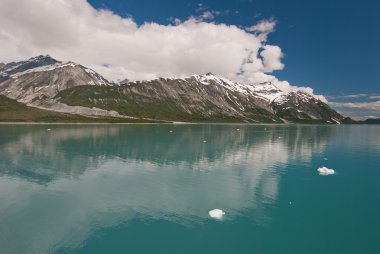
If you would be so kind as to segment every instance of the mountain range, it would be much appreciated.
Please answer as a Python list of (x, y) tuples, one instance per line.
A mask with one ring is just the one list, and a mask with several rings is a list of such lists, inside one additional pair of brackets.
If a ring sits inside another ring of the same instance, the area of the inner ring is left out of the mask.
[[(29, 121), (41, 121), (41, 118), (28, 118), (22, 115), (25, 110), (37, 114), (57, 114), (55, 118), (42, 118), (42, 121), (70, 117), (74, 119), (85, 118), (77, 121), (85, 121), (89, 119), (110, 119), (127, 122), (132, 121), (230, 122), (255, 123), (324, 123), (339, 124), (345, 121), (344, 117), (329, 107), (326, 103), (303, 91), (283, 91), (270, 82), (251, 84), (241, 84), (209, 73), (201, 75), (194, 75), (184, 78), (159, 78), (150, 80), (134, 81), (110, 82), (96, 72), (82, 65), (72, 62), (61, 62), (47, 55), (41, 55), (24, 61), (7, 63), (0, 63), (0, 117), (2, 121), (12, 120)], [(18, 112), (18, 118), (11, 117), (14, 109)]]

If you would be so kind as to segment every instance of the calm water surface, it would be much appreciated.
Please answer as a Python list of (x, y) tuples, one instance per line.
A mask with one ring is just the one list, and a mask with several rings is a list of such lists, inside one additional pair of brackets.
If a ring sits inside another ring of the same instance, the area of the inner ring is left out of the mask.
[[(0, 253), (380, 253), (380, 126), (253, 125), (0, 125)], [(207, 212), (216, 208), (224, 210), (226, 214), (220, 221), (210, 218)], [(319, 176), (317, 170), (322, 165), (336, 170), (336, 175)]]

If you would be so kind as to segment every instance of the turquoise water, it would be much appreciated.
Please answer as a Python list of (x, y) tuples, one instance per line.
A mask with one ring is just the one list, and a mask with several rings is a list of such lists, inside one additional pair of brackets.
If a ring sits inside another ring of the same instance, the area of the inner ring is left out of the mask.
[[(0, 125), (0, 253), (380, 253), (380, 126), (254, 125)], [(208, 212), (216, 208), (226, 211), (222, 220), (210, 218)], [(335, 175), (321, 176), (316, 170), (323, 166), (334, 169)]]

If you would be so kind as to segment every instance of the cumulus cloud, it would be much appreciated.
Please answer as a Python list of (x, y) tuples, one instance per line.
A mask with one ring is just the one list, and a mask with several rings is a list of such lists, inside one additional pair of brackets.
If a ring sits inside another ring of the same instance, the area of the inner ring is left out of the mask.
[[(173, 76), (179, 77), (210, 72), (239, 82), (262, 82), (271, 81), (288, 89), (295, 89), (285, 81), (280, 81), (268, 73), (285, 68), (282, 62), (283, 54), (279, 46), (267, 44), (267, 35), (274, 30), (276, 23), (273, 19), (261, 21), (257, 24), (245, 29), (233, 25), (219, 24), (212, 22), (213, 18), (221, 13), (202, 9), (203, 13), (197, 17), (191, 17), (186, 20), (173, 19), (173, 24), (165, 25), (151, 22), (139, 25), (130, 17), (124, 18), (108, 10), (101, 10), (95, 9), (85, 0), (61, 0), (57, 1), (43, 0), (1, 0), (0, 8), (0, 60), (4, 62), (20, 60), (41, 54), (48, 54), (60, 60), (77, 62), (96, 70), (110, 80), (124, 79), (137, 80)], [(305, 91), (313, 92), (311, 88), (304, 88)]]
[[(176, 20), (176, 25), (162, 25), (155, 23), (136, 24), (132, 18), (123, 18), (107, 10), (96, 10), (84, 0), (62, 0), (58, 1), (36, 0), (21, 0), (16, 2), (12, 0), (2, 0), (0, 4), (0, 40), (1, 44), (0, 55), (3, 62), (22, 59), (40, 54), (49, 54), (59, 59), (75, 61), (91, 67), (100, 72), (110, 79), (129, 78), (133, 80), (151, 78), (159, 76), (184, 76), (196, 73), (204, 73), (211, 72), (234, 79), (241, 69), (246, 69), (245, 76), (249, 77), (256, 72), (272, 71), (279, 67), (283, 67), (279, 53), (281, 49), (277, 46), (275, 54), (265, 44), (265, 40), (259, 36), (232, 25), (210, 23), (203, 20), (212, 18), (216, 14), (209, 11), (202, 13), (201, 19), (193, 18), (183, 21)], [(266, 47), (260, 56), (258, 51)], [(250, 57), (250, 61), (244, 60)]]
[(262, 56), (264, 68), (263, 71), (266, 72), (271, 72), (275, 70), (280, 70), (284, 68), (284, 64), (281, 61), (283, 54), (280, 47), (271, 45), (267, 45), (263, 46), (263, 51), (261, 51), (260, 55)]

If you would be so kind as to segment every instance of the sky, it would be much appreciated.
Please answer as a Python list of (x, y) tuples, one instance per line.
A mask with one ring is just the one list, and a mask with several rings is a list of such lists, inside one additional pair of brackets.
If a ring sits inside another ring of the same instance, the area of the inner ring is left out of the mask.
[(333, 0), (306, 1), (302, 0), (210, 0), (206, 1), (132, 0), (0, 0), (0, 62), (6, 62), (20, 60), (41, 54), (49, 54), (57, 60), (78, 62), (97, 71), (110, 80), (127, 79), (136, 80), (167, 76), (182, 77), (210, 72), (244, 84), (270, 81), (285, 90), (301, 89), (327, 100), (330, 105), (344, 115), (356, 118), (380, 117), (380, 14), (380, 0)]

